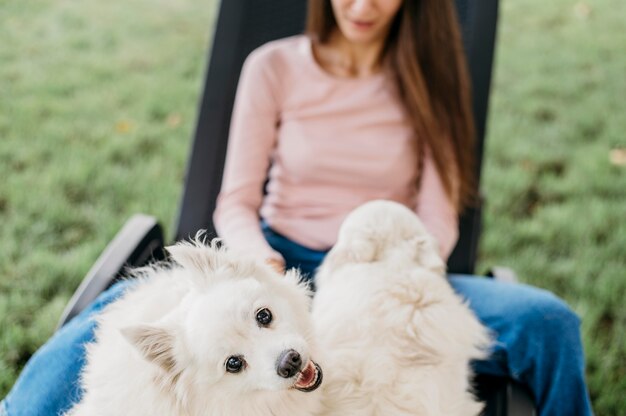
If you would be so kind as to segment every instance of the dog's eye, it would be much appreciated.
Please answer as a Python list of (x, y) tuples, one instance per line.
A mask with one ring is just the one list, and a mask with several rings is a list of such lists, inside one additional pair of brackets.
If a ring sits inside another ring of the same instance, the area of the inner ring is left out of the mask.
[(259, 325), (265, 327), (269, 326), (272, 321), (272, 314), (270, 310), (266, 308), (263, 308), (258, 311), (256, 315), (256, 319)]
[(227, 360), (225, 364), (226, 368), (227, 371), (231, 373), (237, 373), (241, 371), (245, 366), (245, 360), (240, 356), (230, 356)]

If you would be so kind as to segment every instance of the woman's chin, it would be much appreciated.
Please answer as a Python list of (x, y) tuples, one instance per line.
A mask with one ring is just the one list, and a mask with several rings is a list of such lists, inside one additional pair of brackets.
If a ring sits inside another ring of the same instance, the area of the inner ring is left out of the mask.
[(373, 32), (355, 31), (344, 31), (344, 37), (350, 42), (354, 44), (363, 45), (367, 45), (376, 43), (382, 38), (372, 31)]

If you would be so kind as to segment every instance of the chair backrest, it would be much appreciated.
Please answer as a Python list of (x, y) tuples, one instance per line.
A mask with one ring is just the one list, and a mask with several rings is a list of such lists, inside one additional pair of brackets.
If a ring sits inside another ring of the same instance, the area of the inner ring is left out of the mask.
[[(232, 109), (241, 67), (248, 54), (257, 47), (271, 40), (302, 33), (305, 20), (306, 0), (225, 0), (221, 2), (213, 38), (193, 143), (189, 157), (184, 192), (179, 209), (175, 236), (177, 240), (192, 236), (200, 229), (207, 229), (210, 235), (215, 235), (212, 216), (221, 184)], [(482, 158), (497, 20), (498, 0), (457, 0), (456, 3), (472, 80), (474, 113), (478, 141), (476, 150), (479, 176)], [(449, 260), (448, 264), (450, 272), (473, 273), (480, 230), (480, 207), (465, 212), (460, 221), (460, 240)]]

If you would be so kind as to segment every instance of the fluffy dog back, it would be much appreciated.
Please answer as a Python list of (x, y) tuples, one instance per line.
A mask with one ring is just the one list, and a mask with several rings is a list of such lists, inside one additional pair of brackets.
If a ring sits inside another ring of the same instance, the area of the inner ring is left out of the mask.
[(464, 303), (454, 293), (445, 279), (445, 265), (437, 253), (436, 244), (414, 213), (401, 205), (386, 201), (374, 201), (359, 207), (348, 216), (341, 227), (337, 244), (331, 251), (316, 276), (318, 289), (313, 306), (313, 315), (321, 348), (327, 353), (323, 365), (326, 369), (326, 380), (323, 389), (324, 404), (329, 415), (473, 415), (480, 413), (482, 406), (476, 402), (469, 389), (469, 360), (483, 357), (489, 342), (487, 332)]
[(279, 374), (276, 367), (280, 357), (287, 351), (297, 351), (302, 362), (309, 363), (316, 352), (309, 312), (309, 297), (305, 288), (298, 283), (299, 277), (295, 272), (280, 276), (265, 265), (243, 259), (240, 255), (197, 242), (184, 243), (168, 248), (176, 264), (145, 268), (136, 272), (136, 283), (118, 300), (107, 307), (99, 317), (95, 341), (87, 347), (87, 364), (82, 374), (83, 398), (69, 414), (74, 416), (93, 415), (262, 415), (313, 414), (318, 400), (315, 393), (304, 393), (293, 388), (298, 374)]

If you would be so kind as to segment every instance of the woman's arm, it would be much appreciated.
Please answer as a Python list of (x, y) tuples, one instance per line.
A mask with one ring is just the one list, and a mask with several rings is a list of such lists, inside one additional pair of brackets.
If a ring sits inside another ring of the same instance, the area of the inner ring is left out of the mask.
[(260, 227), (259, 210), (263, 197), (263, 185), (266, 180), (272, 154), (276, 144), (277, 128), (279, 113), (277, 96), (278, 76), (272, 69), (272, 56), (262, 50), (257, 50), (248, 57), (242, 69), (232, 116), (223, 180), (213, 219), (218, 234), (228, 246), (238, 250), (243, 250), (259, 258), (282, 261), (282, 256), (271, 248), (264, 238)]
[(424, 162), (422, 170), (417, 205), (417, 214), (420, 218), (428, 230), (437, 240), (442, 258), (446, 261), (451, 253), (457, 242), (458, 238), (458, 215), (452, 201), (448, 196), (441, 179), (437, 171), (429, 151), (427, 151), (424, 158)]

